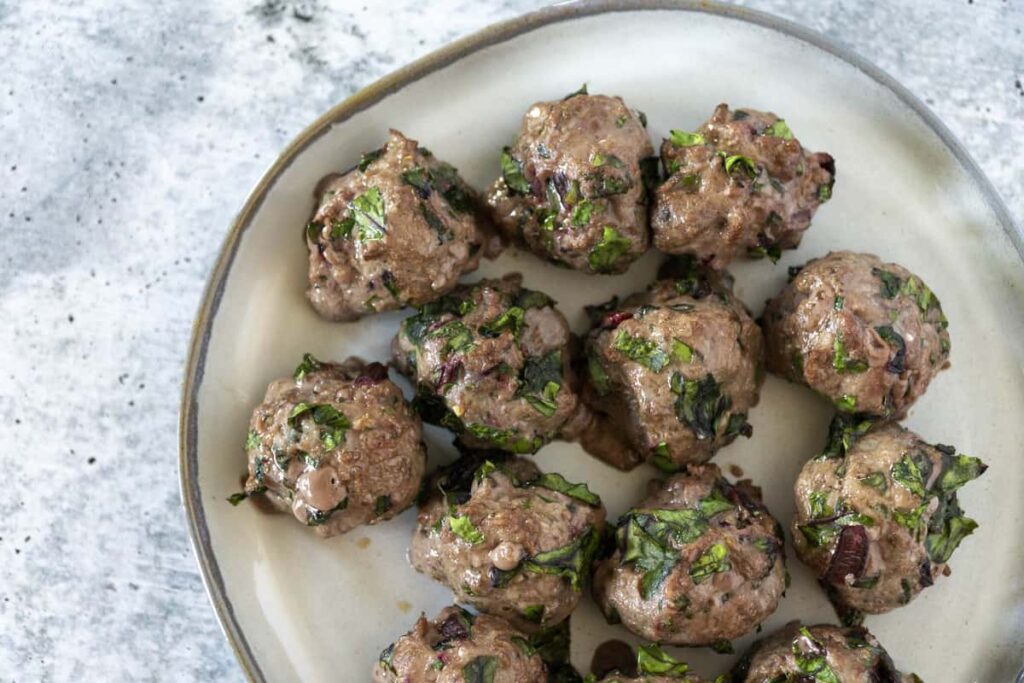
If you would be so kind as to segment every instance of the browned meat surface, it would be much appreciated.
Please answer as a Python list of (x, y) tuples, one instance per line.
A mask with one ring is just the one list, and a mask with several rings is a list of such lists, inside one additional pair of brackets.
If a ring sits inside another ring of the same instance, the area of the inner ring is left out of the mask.
[(922, 683), (915, 674), (901, 674), (895, 667), (892, 660), (873, 635), (864, 628), (823, 625), (804, 627), (798, 622), (792, 622), (775, 634), (754, 644), (751, 649), (740, 661), (731, 673), (731, 683), (766, 683), (788, 681), (827, 681), (835, 683)]
[(794, 486), (796, 509), (792, 530), (796, 553), (818, 576), (842, 614), (854, 619), (858, 612), (883, 613), (905, 604), (949, 570), (946, 564), (958, 544), (978, 526), (959, 507), (956, 491), (964, 484), (982, 474), (987, 468), (979, 459), (957, 454), (951, 446), (926, 444), (918, 435), (893, 423), (871, 428), (868, 422), (839, 416), (833, 423), (827, 453), (805, 464)]
[(737, 255), (778, 259), (782, 249), (796, 249), (817, 208), (831, 197), (836, 165), (827, 153), (807, 153), (782, 119), (773, 114), (747, 109), (731, 110), (723, 103), (696, 133), (674, 131), (661, 147), (662, 160), (668, 179), (656, 189), (651, 221), (654, 244), (659, 250), (672, 254), (692, 254), (716, 268), (723, 268)]
[(935, 375), (946, 366), (951, 345), (946, 320), (937, 297), (923, 281), (898, 264), (884, 263), (874, 255), (842, 251), (809, 261), (778, 296), (768, 302), (763, 318), (768, 370), (807, 385), (836, 404), (840, 410), (898, 419), (922, 395)]
[(741, 302), (732, 295), (729, 281), (685, 257), (669, 264), (660, 278), (646, 292), (633, 295), (620, 303), (613, 301), (594, 310), (595, 324), (586, 341), (587, 380), (582, 397), (593, 413), (591, 421), (578, 420), (574, 428), (585, 449), (619, 468), (629, 469), (646, 460), (669, 472), (687, 464), (704, 462), (740, 434), (751, 436), (746, 414), (757, 401), (761, 380), (762, 337), (760, 331)]
[(422, 305), (453, 289), (461, 275), (476, 269), (482, 249), (492, 256), (500, 246), (487, 232), (487, 220), (481, 220), (480, 200), (452, 166), (443, 162), (394, 129), (385, 147), (365, 155), (357, 169), (323, 179), (317, 191), (319, 205), (305, 233), (309, 254), (309, 301), (323, 317), (333, 320), (352, 320), (375, 312)]
[(650, 496), (619, 519), (614, 553), (598, 564), (594, 578), (594, 596), (609, 621), (620, 621), (629, 630), (647, 640), (678, 645), (722, 645), (751, 631), (775, 611), (785, 586), (785, 573), (782, 528), (755, 497), (759, 492), (754, 488), (729, 485), (715, 465), (695, 465), (663, 482), (653, 482)]
[(378, 683), (462, 683), (482, 681), (489, 683), (545, 683), (548, 669), (525, 635), (501, 618), (484, 614), (474, 615), (456, 606), (444, 608), (432, 622), (421, 616), (411, 631), (383, 651), (373, 671), (373, 682)]
[(263, 494), (274, 507), (291, 513), (323, 538), (344, 533), (361, 524), (373, 524), (393, 517), (413, 503), (421, 484), (426, 462), (426, 451), (421, 439), (421, 423), (404, 398), (399, 388), (387, 378), (387, 369), (379, 363), (365, 364), (354, 358), (340, 364), (321, 362), (307, 354), (292, 378), (279, 379), (269, 385), (264, 401), (253, 412), (246, 444), (249, 472), (245, 495)]
[(410, 556), (413, 567), (452, 588), (458, 601), (503, 618), (524, 631), (533, 632), (562, 622), (574, 610), (589, 579), (591, 564), (604, 526), (605, 512), (599, 498), (582, 485), (569, 482), (556, 473), (542, 474), (531, 461), (494, 452), (466, 454), (455, 463), (439, 471), (428, 483), (413, 538)]
[(657, 173), (657, 162), (645, 126), (645, 116), (627, 107), (619, 97), (585, 94), (585, 89), (562, 100), (536, 103), (525, 114), (520, 132), (513, 146), (504, 148), (501, 159), (502, 175), (493, 185), (488, 200), (501, 233), (551, 262), (590, 273), (620, 273), (648, 249), (648, 187), (651, 172)]
[(570, 331), (565, 319), (546, 294), (522, 288), (519, 275), (508, 275), (500, 280), (485, 280), (472, 285), (463, 285), (437, 301), (420, 308), (418, 314), (404, 320), (392, 346), (395, 365), (419, 387), (415, 406), (426, 421), (443, 425), (455, 432), (462, 443), (472, 448), (494, 448), (519, 453), (532, 453), (557, 436), (577, 408), (578, 399), (571, 370)]

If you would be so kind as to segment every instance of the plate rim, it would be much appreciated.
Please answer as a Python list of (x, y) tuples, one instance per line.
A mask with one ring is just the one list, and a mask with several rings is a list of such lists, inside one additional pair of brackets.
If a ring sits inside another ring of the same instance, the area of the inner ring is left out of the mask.
[(940, 140), (980, 190), (986, 202), (1024, 262), (1024, 227), (1016, 223), (994, 186), (958, 139), (928, 106), (892, 76), (852, 50), (814, 30), (767, 12), (724, 4), (716, 0), (570, 0), (495, 23), (448, 44), (380, 78), (327, 110), (298, 134), (260, 177), (232, 222), (203, 291), (193, 327), (185, 367), (179, 416), (179, 485), (192, 548), (198, 564), (205, 589), (223, 631), (247, 680), (262, 682), (266, 680), (230, 603), (210, 539), (198, 479), (198, 391), (203, 379), (212, 327), (242, 236), (266, 198), (269, 189), (296, 157), (335, 125), (422, 78), (476, 52), (552, 24), (605, 13), (643, 11), (683, 11), (704, 13), (735, 19), (773, 30), (822, 50), (856, 68), (889, 91), (914, 112)]

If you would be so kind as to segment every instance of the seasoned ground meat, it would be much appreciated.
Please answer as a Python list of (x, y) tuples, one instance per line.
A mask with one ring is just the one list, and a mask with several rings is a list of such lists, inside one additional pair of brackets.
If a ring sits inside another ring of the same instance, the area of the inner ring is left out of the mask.
[(825, 454), (805, 464), (794, 486), (796, 509), (792, 532), (797, 555), (815, 572), (845, 618), (854, 619), (858, 612), (882, 613), (903, 605), (948, 571), (946, 564), (958, 544), (978, 526), (963, 514), (957, 500), (957, 489), (983, 473), (987, 467), (977, 458), (957, 454), (951, 446), (926, 444), (918, 435), (895, 424), (877, 425), (840, 415), (833, 423)]
[(497, 452), (466, 454), (452, 465), (441, 469), (426, 486), (427, 497), (421, 502), (417, 528), (413, 537), (410, 558), (414, 568), (451, 587), (458, 602), (470, 604), (481, 611), (501, 616), (523, 631), (532, 632), (555, 625), (567, 618), (579, 602), (604, 525), (605, 512), (600, 500), (582, 484), (575, 484), (554, 473), (541, 473), (531, 461)]
[(731, 673), (731, 683), (765, 683), (779, 681), (816, 681), (836, 683), (922, 683), (915, 674), (901, 674), (895, 667), (892, 660), (873, 635), (864, 628), (821, 625), (806, 627), (797, 622), (792, 622), (775, 634), (754, 644), (751, 649), (740, 661)]
[(740, 434), (751, 436), (746, 414), (757, 401), (761, 380), (762, 337), (743, 304), (731, 294), (730, 281), (684, 257), (668, 265), (647, 292), (632, 295), (620, 304), (614, 300), (592, 311), (595, 324), (586, 341), (587, 383), (582, 394), (594, 417), (591, 423), (576, 428), (584, 448), (619, 468), (629, 469), (646, 459), (667, 472), (687, 464), (704, 462)]
[(474, 615), (456, 606), (444, 608), (432, 622), (421, 616), (411, 631), (383, 651), (373, 671), (374, 683), (459, 683), (476, 682), (499, 683), (542, 683), (547, 680), (547, 669), (539, 654), (525, 635), (501, 618), (484, 614)]
[(472, 285), (463, 285), (439, 300), (420, 308), (418, 314), (404, 320), (394, 341), (393, 352), (395, 365), (419, 387), (415, 406), (425, 420), (442, 425), (457, 433), (461, 443), (474, 448), (494, 448), (519, 453), (533, 453), (558, 434), (577, 408), (578, 398), (573, 388), (570, 353), (570, 331), (564, 318), (547, 295), (521, 287), (520, 275), (508, 275), (499, 280), (485, 280)]
[(806, 152), (785, 123), (773, 114), (743, 108), (731, 112), (726, 104), (719, 105), (710, 119), (695, 133), (673, 130), (660, 149), (667, 180), (656, 190), (651, 223), (655, 248), (670, 254), (691, 253), (716, 268), (725, 267), (737, 254), (778, 259), (782, 249), (796, 249), (817, 208), (831, 197), (836, 167), (830, 154)]
[(609, 621), (619, 621), (632, 632), (648, 640), (679, 645), (713, 645), (721, 647), (751, 631), (775, 611), (785, 586), (783, 535), (780, 526), (759, 501), (759, 491), (750, 485), (729, 485), (715, 465), (695, 465), (663, 482), (652, 482), (651, 495), (618, 520), (614, 553), (597, 565), (592, 593)]
[(899, 419), (927, 387), (932, 378), (946, 366), (951, 345), (946, 320), (937, 297), (922, 280), (899, 265), (881, 262), (875, 255), (839, 251), (811, 261), (799, 271), (785, 289), (768, 303), (763, 318), (768, 370), (807, 385), (835, 403), (839, 410)]
[(326, 177), (317, 189), (318, 207), (305, 232), (309, 255), (309, 301), (323, 317), (333, 320), (352, 320), (375, 312), (422, 305), (453, 289), (461, 275), (476, 269), (482, 249), (493, 255), (500, 246), (488, 233), (487, 221), (480, 218), (479, 199), (451, 165), (440, 161), (414, 141), (393, 130), (385, 147), (365, 155), (358, 167), (344, 174)]
[(703, 679), (689, 672), (688, 664), (679, 661), (663, 651), (657, 644), (646, 646), (640, 645), (637, 655), (635, 665), (631, 665), (628, 671), (611, 671), (592, 683), (702, 683)]
[(512, 147), (504, 148), (501, 158), (502, 175), (493, 185), (488, 200), (501, 233), (549, 261), (590, 273), (622, 273), (650, 246), (647, 222), (648, 189), (652, 174), (657, 174), (657, 162), (645, 126), (644, 115), (628, 108), (619, 97), (586, 94), (585, 88), (559, 101), (537, 102), (524, 115), (521, 132)]
[(324, 538), (340, 534), (360, 525), (390, 519), (412, 504), (420, 487), (426, 463), (426, 451), (421, 439), (421, 424), (396, 385), (387, 378), (387, 369), (379, 363), (365, 364), (353, 357), (341, 364), (320, 362), (307, 353), (292, 378), (279, 379), (270, 384), (263, 402), (253, 411), (246, 446), (250, 474), (243, 493), (232, 498), (236, 503), (246, 495), (263, 494), (274, 507), (289, 512)]

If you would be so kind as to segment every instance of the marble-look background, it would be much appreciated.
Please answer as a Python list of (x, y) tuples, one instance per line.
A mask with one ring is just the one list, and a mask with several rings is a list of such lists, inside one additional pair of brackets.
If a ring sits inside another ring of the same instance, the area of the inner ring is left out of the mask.
[[(322, 111), (386, 73), (468, 32), (544, 4), (535, 0), (416, 2), (412, 0), (313, 2), (219, 0), (171, 3), (53, 0), (0, 0), (0, 445), (0, 681), (238, 680), (242, 677), (207, 601), (188, 542), (177, 484), (177, 417), (182, 367), (198, 299), (231, 219), (276, 152)], [(929, 104), (971, 150), (1019, 219), (1024, 211), (1024, 3), (1019, 0), (790, 0), (749, 0), (741, 4), (792, 18), (854, 49), (894, 75)]]

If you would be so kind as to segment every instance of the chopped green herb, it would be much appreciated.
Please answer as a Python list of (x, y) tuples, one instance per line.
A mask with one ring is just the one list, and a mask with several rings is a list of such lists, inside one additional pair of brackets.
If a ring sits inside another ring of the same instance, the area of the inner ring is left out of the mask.
[(720, 639), (713, 642), (710, 646), (712, 650), (719, 654), (734, 654), (735, 650), (731, 642), (726, 639)]
[(691, 194), (698, 192), (701, 186), (702, 178), (700, 174), (689, 174), (681, 176), (680, 184), (683, 190), (688, 193)]
[(549, 418), (558, 408), (556, 399), (561, 387), (563, 366), (560, 350), (554, 350), (541, 357), (527, 357), (523, 368), (520, 386), (515, 394), (527, 401), (535, 409)]
[(572, 542), (559, 548), (538, 553), (524, 562), (523, 566), (528, 571), (536, 573), (557, 575), (567, 580), (574, 591), (579, 591), (589, 574), (590, 567), (598, 548), (600, 540), (597, 530), (592, 526)]
[(863, 484), (880, 492), (885, 492), (888, 487), (888, 480), (885, 474), (879, 471), (875, 471), (859, 478), (859, 481)]
[(670, 138), (673, 144), (680, 147), (688, 147), (708, 144), (703, 135), (696, 133), (691, 133), (680, 130), (672, 129), (670, 132)]
[(792, 651), (795, 656), (795, 663), (800, 672), (808, 676), (817, 683), (841, 683), (838, 677), (829, 665), (826, 658), (826, 650), (823, 644), (814, 638), (806, 627), (800, 627), (800, 637), (794, 640), (792, 644)]
[(637, 654), (637, 667), (640, 674), (648, 675), (682, 676), (688, 672), (688, 665), (675, 659), (663, 651), (659, 645), (655, 644), (640, 645)]
[(747, 419), (747, 415), (742, 413), (731, 413), (725, 431), (725, 437), (734, 437), (740, 435), (750, 438), (752, 436), (753, 430)]
[(830, 200), (832, 195), (832, 184), (822, 184), (818, 186), (816, 196), (820, 203), (826, 202)]
[(502, 151), (500, 161), (503, 179), (506, 185), (513, 194), (526, 195), (530, 194), (530, 185), (523, 173), (521, 162), (514, 158), (509, 147), (505, 147)]
[(393, 505), (390, 495), (381, 495), (376, 498), (374, 506), (374, 516), (380, 517), (391, 509)]
[(260, 447), (261, 443), (261, 439), (258, 432), (256, 430), (250, 429), (247, 435), (245, 446), (245, 450), (249, 451)]
[(925, 484), (925, 477), (918, 463), (908, 455), (904, 454), (902, 458), (891, 466), (891, 474), (893, 481), (901, 485), (912, 493), (922, 498), (926, 497)]
[(682, 363), (690, 364), (692, 361), (694, 353), (692, 348), (684, 342), (678, 339), (673, 339), (672, 344), (672, 357)]
[(669, 363), (669, 356), (655, 342), (645, 338), (631, 335), (624, 330), (619, 329), (614, 340), (614, 348), (624, 354), (627, 358), (644, 366), (656, 373), (661, 371)]
[(571, 219), (572, 224), (577, 227), (583, 227), (589, 224), (594, 208), (593, 204), (590, 200), (584, 199), (573, 207)]
[(330, 239), (335, 240), (349, 237), (355, 225), (355, 218), (351, 215), (341, 220), (336, 219), (331, 221)]
[(231, 505), (236, 506), (249, 497), (249, 494), (243, 491), (241, 492), (237, 492), (232, 494), (226, 499)]
[(838, 295), (834, 297), (833, 308), (836, 311), (841, 311), (844, 307), (845, 297)]
[(840, 414), (836, 414), (830, 424), (826, 448), (819, 458), (836, 458), (844, 456), (854, 441), (869, 430), (872, 425), (872, 421), (855, 416)]
[(446, 357), (454, 353), (459, 353), (467, 351), (473, 346), (473, 336), (469, 329), (461, 322), (456, 320), (447, 323), (433, 330), (426, 335), (425, 339), (445, 339), (445, 344), (441, 355)]
[(946, 563), (964, 538), (971, 534), (979, 526), (974, 520), (961, 515), (954, 515), (942, 520), (942, 524), (937, 532), (929, 533), (925, 540), (925, 547), (933, 563)]
[(721, 393), (721, 387), (710, 372), (701, 379), (688, 379), (678, 372), (671, 377), (670, 389), (676, 394), (675, 411), (677, 419), (690, 428), (698, 439), (714, 438), (721, 418), (728, 410), (731, 404), (731, 398)]
[(513, 335), (518, 336), (524, 321), (525, 313), (524, 309), (518, 306), (510, 306), (497, 318), (486, 324), (481, 326), (478, 330), (480, 334), (486, 337), (496, 337), (506, 330), (511, 331)]
[(498, 670), (498, 658), (493, 655), (482, 655), (476, 657), (463, 667), (462, 672), (465, 683), (493, 683), (495, 675)]
[(588, 95), (587, 84), (583, 83), (579, 89), (570, 93), (563, 98), (563, 101), (568, 100), (576, 96), (581, 95)]
[(785, 140), (793, 140), (793, 134), (784, 119), (778, 119), (773, 124), (762, 131), (762, 135), (772, 136), (781, 138)]
[(842, 333), (837, 333), (836, 337), (833, 344), (833, 366), (836, 371), (841, 374), (865, 372), (868, 368), (868, 364), (864, 361), (851, 359), (847, 354)]
[(337, 504), (334, 508), (325, 511), (317, 509), (311, 509), (308, 513), (306, 523), (307, 526), (314, 527), (319, 526), (327, 522), (335, 512), (346, 510), (349, 501), (347, 496)]
[(628, 119), (628, 116), (624, 115), (620, 115), (615, 119), (615, 123), (616, 127), (621, 128), (624, 126)]
[(873, 268), (871, 273), (880, 279), (882, 283), (880, 293), (883, 298), (889, 299), (893, 299), (900, 293), (902, 282), (900, 278), (893, 273), (877, 268)]
[(886, 370), (895, 374), (899, 374), (905, 371), (906, 344), (902, 336), (894, 330), (892, 326), (877, 326), (875, 329), (882, 339), (886, 341), (896, 351), (892, 358), (886, 363)]
[(632, 244), (629, 239), (622, 237), (618, 231), (609, 226), (604, 226), (601, 240), (593, 247), (588, 256), (588, 263), (593, 270), (599, 272), (607, 272), (614, 269), (622, 257), (628, 254)]
[(427, 169), (420, 166), (416, 166), (411, 169), (402, 172), (401, 177), (404, 182), (420, 191), (421, 196), (426, 197), (432, 192), (432, 187)]
[(529, 605), (523, 610), (522, 615), (526, 620), (535, 623), (541, 623), (545, 610), (545, 605)]
[(590, 491), (586, 483), (575, 483), (567, 481), (560, 473), (545, 473), (531, 483), (531, 486), (543, 488), (558, 492), (582, 502), (590, 506), (596, 507), (601, 505), (600, 497)]
[(714, 574), (729, 571), (731, 566), (727, 559), (729, 554), (728, 549), (724, 543), (716, 542), (698, 556), (689, 569), (689, 573), (695, 584), (699, 584), (708, 579)]
[(484, 540), (484, 535), (476, 528), (471, 519), (467, 516), (454, 516), (449, 514), (447, 518), (449, 527), (455, 535), (473, 545), (480, 543)]
[(758, 168), (756, 163), (748, 157), (741, 155), (726, 155), (722, 152), (718, 153), (723, 156), (725, 170), (727, 174), (732, 174), (734, 170), (742, 170), (752, 178), (758, 176)]
[(980, 476), (988, 467), (978, 458), (965, 455), (958, 455), (952, 456), (945, 453), (943, 472), (933, 488), (943, 493), (952, 493), (968, 482)]
[(379, 149), (363, 153), (357, 167), (360, 172), (365, 172), (372, 163), (381, 157), (385, 150), (383, 147)]
[(715, 487), (709, 495), (700, 500), (698, 506), (701, 513), (706, 519), (710, 519), (716, 515), (723, 512), (734, 510), (736, 507), (733, 503), (726, 499), (719, 489)]
[(362, 241), (373, 241), (383, 239), (386, 233), (385, 226), (385, 208), (383, 198), (378, 188), (372, 187), (353, 199), (349, 205), (357, 229), (357, 238)]

